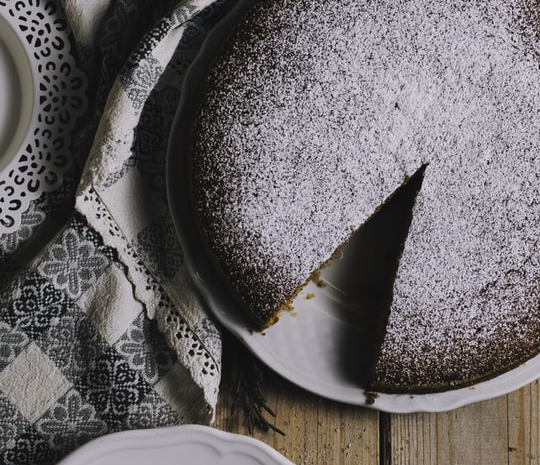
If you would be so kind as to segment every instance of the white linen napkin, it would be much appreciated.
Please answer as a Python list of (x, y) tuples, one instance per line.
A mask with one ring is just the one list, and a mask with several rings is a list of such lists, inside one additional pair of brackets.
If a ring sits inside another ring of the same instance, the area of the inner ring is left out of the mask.
[[(62, 4), (74, 36), (80, 64), (88, 75), (90, 112), (73, 139), (74, 166), (58, 192), (45, 194), (28, 209), (17, 232), (0, 236), (0, 263), (3, 279), (0, 285), (0, 463), (53, 463), (84, 442), (112, 431), (187, 423), (211, 424), (215, 411), (221, 371), (221, 335), (204, 308), (187, 273), (169, 212), (165, 189), (165, 163), (168, 137), (186, 70), (221, 8), (215, 0), (65, 0)], [(51, 239), (44, 247), (37, 246), (44, 237)], [(21, 270), (16, 264), (21, 261), (28, 262)], [(56, 207), (67, 213), (55, 214)], [(60, 219), (63, 225), (53, 230)]]

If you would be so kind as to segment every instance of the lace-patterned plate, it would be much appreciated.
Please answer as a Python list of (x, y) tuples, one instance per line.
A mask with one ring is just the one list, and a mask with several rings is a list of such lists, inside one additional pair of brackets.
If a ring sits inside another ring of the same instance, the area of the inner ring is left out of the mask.
[(151, 463), (155, 465), (277, 465), (294, 465), (290, 461), (266, 444), (253, 438), (221, 431), (201, 425), (185, 425), (166, 428), (129, 431), (108, 435), (90, 442), (63, 460), (57, 465), (114, 465), (120, 463), (128, 463), (132, 465), (145, 465)]
[(85, 76), (77, 67), (71, 52), (70, 33), (61, 8), (54, 0), (0, 0), (0, 234), (13, 232), (21, 225), (21, 216), (28, 208), (31, 201), (36, 199), (44, 192), (54, 191), (62, 184), (63, 176), (72, 163), (71, 132), (78, 117), (83, 114), (87, 106)]

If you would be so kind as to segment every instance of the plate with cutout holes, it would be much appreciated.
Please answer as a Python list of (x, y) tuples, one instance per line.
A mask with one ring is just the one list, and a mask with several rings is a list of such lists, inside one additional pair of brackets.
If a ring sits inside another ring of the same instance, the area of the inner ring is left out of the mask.
[(54, 191), (62, 184), (63, 176), (71, 164), (72, 156), (70, 149), (71, 133), (77, 119), (86, 109), (86, 78), (76, 65), (72, 50), (70, 33), (61, 8), (56, 1), (23, 2), (15, 0), (1, 0), (0, 5), (0, 234), (14, 231), (20, 226), (22, 214), (27, 210), (31, 202), (36, 199), (44, 192)]
[(540, 371), (540, 356), (536, 356), (520, 366), (489, 380), (467, 387), (448, 391), (425, 394), (391, 394), (366, 392), (366, 373), (369, 369), (371, 349), (377, 320), (373, 304), (393, 281), (392, 268), (396, 256), (385, 263), (380, 257), (399, 253), (399, 249), (389, 250), (388, 243), (399, 245), (401, 231), (397, 225), (400, 221), (399, 214), (410, 214), (412, 196), (406, 191), (398, 195), (367, 224), (352, 237), (339, 256), (323, 269), (318, 282), (310, 282), (293, 302), (294, 311), (283, 313), (279, 321), (262, 333), (252, 332), (233, 299), (216, 274), (210, 261), (206, 256), (200, 233), (194, 223), (189, 196), (187, 173), (188, 139), (190, 121), (199, 87), (216, 51), (236, 20), (250, 4), (251, 0), (242, 0), (218, 25), (206, 40), (200, 53), (188, 72), (170, 139), (167, 172), (169, 203), (185, 256), (186, 263), (196, 284), (216, 318), (264, 363), (285, 378), (308, 391), (330, 399), (396, 413), (445, 411), (474, 402), (505, 394), (536, 380)]
[(266, 444), (256, 439), (199, 425), (184, 425), (158, 429), (126, 431), (109, 435), (96, 439), (85, 445), (61, 461), (58, 465), (115, 465), (119, 464), (142, 465), (193, 465), (294, 465), (290, 461)]

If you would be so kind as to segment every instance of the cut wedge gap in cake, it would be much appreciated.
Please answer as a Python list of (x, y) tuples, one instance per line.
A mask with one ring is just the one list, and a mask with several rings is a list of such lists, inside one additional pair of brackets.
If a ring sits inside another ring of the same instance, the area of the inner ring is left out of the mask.
[[(417, 194), (420, 190), (427, 165), (423, 165), (396, 190), (386, 201), (349, 239), (338, 251), (336, 256), (321, 270), (321, 279), (340, 294), (342, 306), (347, 308), (345, 317), (352, 329), (349, 333), (344, 333), (338, 350), (342, 353), (340, 372), (356, 385), (369, 388), (374, 365), (384, 334), (392, 299), (393, 286), (401, 255), (408, 233)], [(358, 354), (358, 357), (350, 357), (351, 353)]]

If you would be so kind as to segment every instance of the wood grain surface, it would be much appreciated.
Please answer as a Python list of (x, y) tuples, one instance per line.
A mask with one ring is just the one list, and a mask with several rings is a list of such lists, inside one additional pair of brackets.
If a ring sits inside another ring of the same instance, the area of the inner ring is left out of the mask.
[[(275, 423), (285, 434), (257, 431), (252, 435), (270, 445), (297, 465), (433, 465), (470, 465), (540, 465), (539, 447), (540, 441), (540, 388), (537, 381), (506, 396), (473, 404), (448, 412), (433, 414), (422, 413), (401, 415), (381, 413), (361, 407), (350, 406), (317, 397), (275, 376), (270, 376), (265, 382), (265, 395), (269, 405), (276, 413)], [(220, 393), (215, 428), (248, 435), (239, 413), (231, 413), (232, 393), (229, 385), (224, 382)]]
[[(360, 407), (350, 406), (327, 400), (306, 392), (282, 380), (270, 377), (265, 390), (265, 395), (268, 405), (275, 413), (275, 426), (284, 432), (284, 435), (271, 431), (266, 433), (259, 431), (254, 432), (253, 436), (272, 446), (290, 460), (299, 465), (318, 464), (352, 465), (361, 464), (379, 464), (379, 416), (377, 412)], [(229, 385), (224, 385), (221, 390), (218, 405), (215, 427), (228, 431), (244, 434), (248, 434), (239, 413), (231, 413), (232, 395)]]

